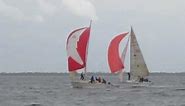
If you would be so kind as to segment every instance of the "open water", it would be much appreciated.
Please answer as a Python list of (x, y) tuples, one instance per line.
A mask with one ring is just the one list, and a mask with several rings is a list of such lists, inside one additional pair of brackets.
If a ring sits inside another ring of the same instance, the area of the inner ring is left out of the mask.
[[(46, 74), (36, 73), (34, 74), (31, 73), (27, 74), (0, 74), (0, 106), (185, 106), (185, 73), (173, 74), (168, 74), (162, 73), (154, 74), (150, 74), (149, 78), (154, 84), (150, 86), (137, 87), (127, 86), (121, 83), (119, 88), (113, 88), (108, 90), (106, 89), (76, 89), (71, 87), (69, 78), (68, 74)], [(113, 84), (118, 82), (117, 76), (108, 74), (96, 74), (97, 77), (99, 75), (103, 77), (108, 81), (111, 81)]]

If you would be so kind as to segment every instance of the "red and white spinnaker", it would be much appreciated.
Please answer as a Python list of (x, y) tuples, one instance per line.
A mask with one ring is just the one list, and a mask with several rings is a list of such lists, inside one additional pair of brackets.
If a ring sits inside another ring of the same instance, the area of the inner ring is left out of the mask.
[(90, 34), (91, 25), (88, 27), (80, 28), (75, 30), (70, 33), (67, 39), (67, 46), (66, 46), (68, 58), (68, 70), (71, 72), (77, 71), (78, 70), (84, 68), (86, 72), (86, 68), (87, 56), (88, 46)]
[(122, 73), (123, 75), (123, 71), (122, 71), (124, 68), (124, 62), (123, 57), (125, 58), (126, 53), (128, 46), (127, 48), (128, 44), (128, 41), (125, 48), (123, 51), (122, 55), (119, 54), (119, 45), (123, 38), (125, 38), (128, 33), (128, 32), (125, 33), (123, 33), (118, 35), (112, 39), (108, 48), (108, 61), (111, 72), (112, 73), (114, 73), (119, 72), (120, 74), (120, 79), (121, 83), (123, 79)]

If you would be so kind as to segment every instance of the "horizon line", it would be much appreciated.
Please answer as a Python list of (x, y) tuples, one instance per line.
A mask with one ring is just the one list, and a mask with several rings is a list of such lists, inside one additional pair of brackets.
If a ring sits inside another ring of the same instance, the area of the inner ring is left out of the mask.
[[(0, 72), (0, 74), (69, 74), (69, 72)], [(157, 73), (175, 73), (173, 74), (178, 73), (185, 73), (185, 72), (150, 72), (150, 74)], [(105, 74), (103, 73), (108, 74), (115, 74), (117, 73), (103, 72), (86, 72), (90, 74), (93, 73), (99, 73), (102, 74), (100, 73)], [(129, 72), (124, 72), (127, 73)]]

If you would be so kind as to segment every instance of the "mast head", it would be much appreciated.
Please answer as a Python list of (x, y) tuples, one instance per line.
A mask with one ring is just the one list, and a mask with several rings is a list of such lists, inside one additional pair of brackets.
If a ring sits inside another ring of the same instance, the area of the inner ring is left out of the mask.
[(90, 21), (90, 26), (88, 27), (91, 27), (92, 22), (92, 18)]
[(133, 30), (133, 28), (131, 24), (130, 28), (131, 26), (131, 33)]

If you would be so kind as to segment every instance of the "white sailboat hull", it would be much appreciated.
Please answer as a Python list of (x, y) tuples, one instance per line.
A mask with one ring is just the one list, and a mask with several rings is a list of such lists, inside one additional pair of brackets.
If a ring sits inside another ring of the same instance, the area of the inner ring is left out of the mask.
[(73, 88), (106, 88), (106, 84), (100, 83), (91, 83), (88, 81), (72, 81), (71, 83)]
[(139, 82), (135, 80), (128, 80), (123, 83), (126, 84), (133, 86), (131, 87), (147, 87), (153, 85), (153, 82)]
[(140, 83), (139, 82), (135, 80), (126, 80), (125, 83), (136, 84)]
[(80, 80), (82, 81), (78, 80), (80, 81), (72, 81), (71, 84), (73, 88), (107, 88), (116, 87), (120, 87), (118, 85), (106, 84), (97, 82), (93, 83), (88, 82), (90, 81), (86, 81)]

